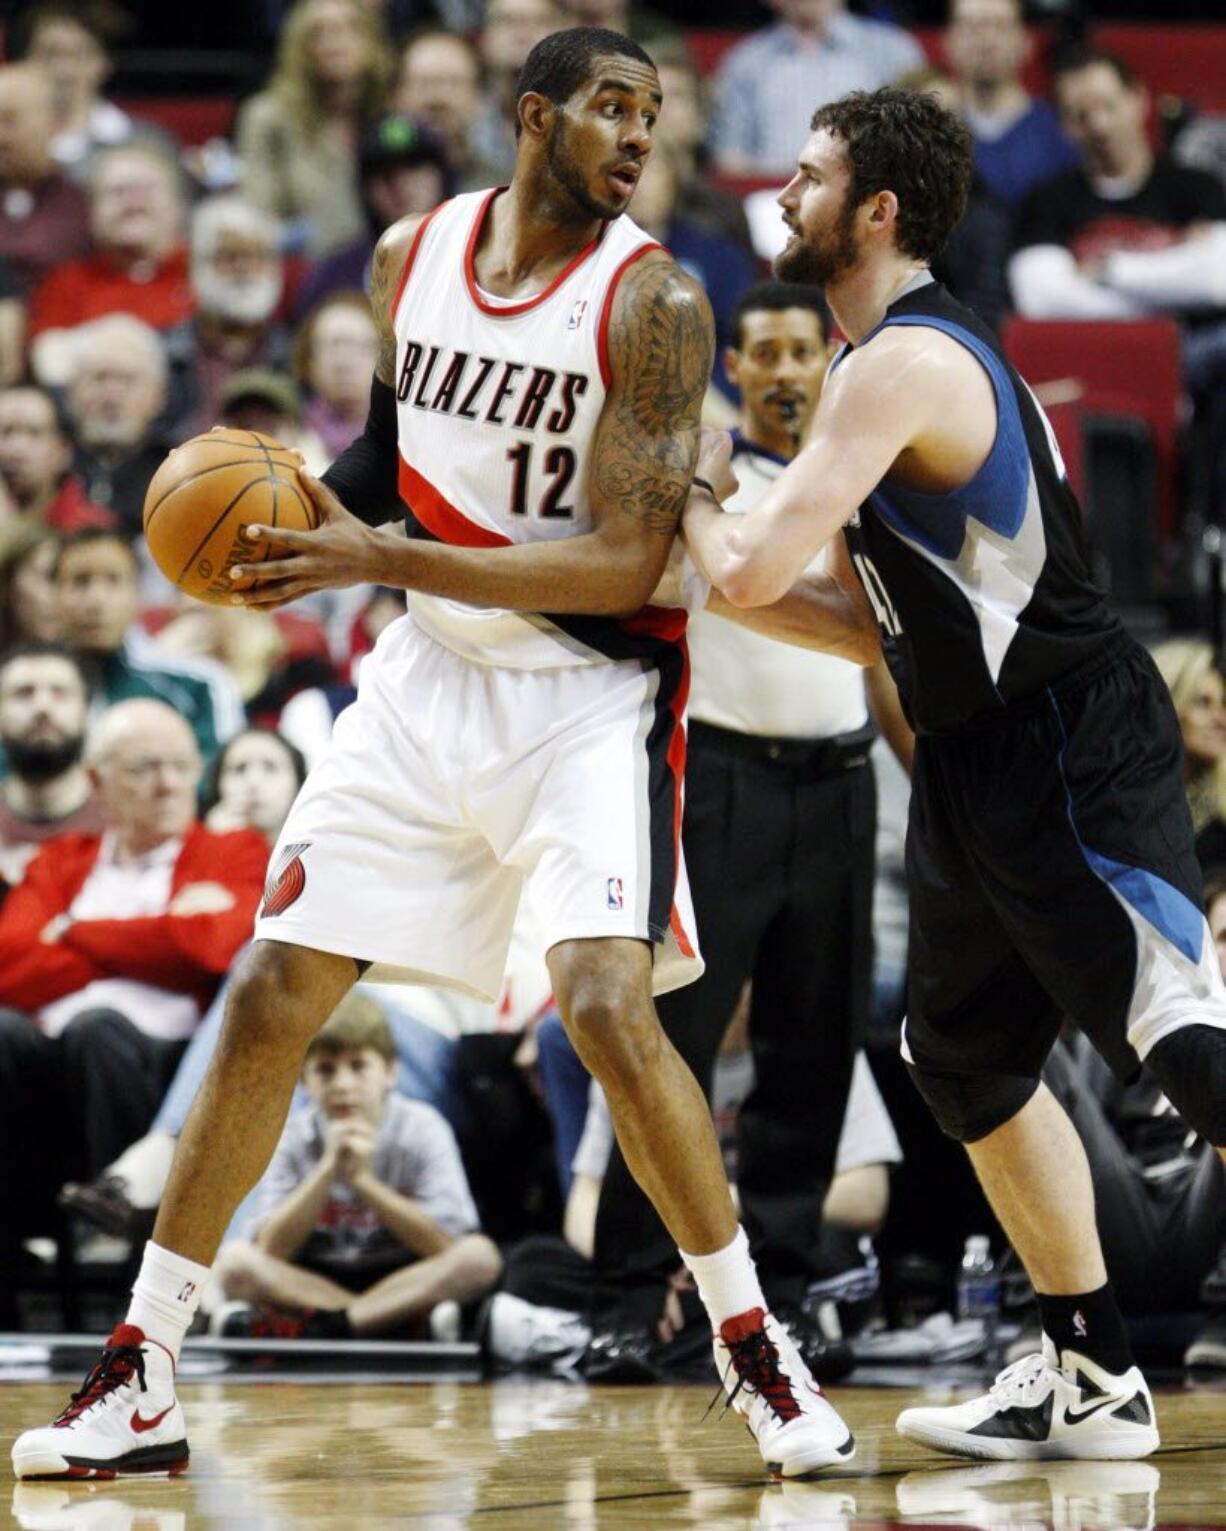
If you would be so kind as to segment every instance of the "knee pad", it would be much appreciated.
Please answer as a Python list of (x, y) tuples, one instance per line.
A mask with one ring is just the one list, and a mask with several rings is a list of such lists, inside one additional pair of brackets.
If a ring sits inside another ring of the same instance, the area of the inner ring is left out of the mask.
[(1145, 1062), (1175, 1109), (1193, 1131), (1216, 1148), (1226, 1146), (1226, 1030), (1198, 1023), (1183, 1027), (1163, 1038), (1152, 1048)]
[(1038, 1088), (1039, 1080), (1001, 1074), (987, 1075), (959, 1074), (929, 1070), (907, 1061), (908, 1072), (943, 1133), (958, 1142), (966, 1144), (980, 1140), (1007, 1122), (1025, 1106)]

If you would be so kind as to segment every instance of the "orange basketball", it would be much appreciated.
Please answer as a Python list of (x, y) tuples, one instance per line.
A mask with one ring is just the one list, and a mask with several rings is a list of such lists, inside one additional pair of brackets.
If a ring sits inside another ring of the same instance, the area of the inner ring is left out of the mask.
[(262, 561), (271, 555), (267, 547), (247, 541), (243, 529), (251, 524), (310, 531), (318, 524), (317, 514), (298, 477), (298, 455), (270, 437), (251, 431), (226, 428), (197, 436), (171, 451), (150, 482), (144, 505), (144, 530), (149, 550), (158, 567), (181, 591), (205, 603), (227, 604), (236, 587), (227, 574), (231, 564)]

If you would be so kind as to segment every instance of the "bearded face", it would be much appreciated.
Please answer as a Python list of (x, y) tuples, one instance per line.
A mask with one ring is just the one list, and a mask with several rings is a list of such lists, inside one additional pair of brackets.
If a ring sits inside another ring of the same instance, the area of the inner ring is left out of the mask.
[(856, 231), (857, 206), (851, 201), (852, 181), (845, 146), (824, 129), (812, 134), (800, 153), (797, 172), (778, 198), (791, 238), (773, 265), (779, 279), (826, 287), (855, 265), (861, 253)]

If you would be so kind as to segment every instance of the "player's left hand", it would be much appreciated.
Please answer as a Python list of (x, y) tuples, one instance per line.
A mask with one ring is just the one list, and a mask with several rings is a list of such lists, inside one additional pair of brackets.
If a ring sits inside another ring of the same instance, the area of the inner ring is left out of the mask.
[(235, 584), (232, 604), (272, 610), (323, 589), (378, 582), (378, 534), (346, 510), (333, 492), (310, 474), (300, 472), (300, 481), (318, 511), (318, 526), (312, 531), (299, 531), (253, 524), (246, 529), (252, 543), (267, 549), (270, 556), (263, 561), (232, 565), (230, 575)]

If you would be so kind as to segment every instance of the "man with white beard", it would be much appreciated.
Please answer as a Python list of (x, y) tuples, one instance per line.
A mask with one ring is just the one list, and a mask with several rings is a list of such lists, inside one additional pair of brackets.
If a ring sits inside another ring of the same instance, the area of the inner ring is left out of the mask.
[(172, 435), (179, 440), (210, 428), (216, 423), (222, 391), (234, 373), (256, 367), (286, 369), (289, 358), (289, 338), (276, 320), (284, 284), (279, 225), (271, 215), (230, 193), (202, 201), (193, 215), (190, 232), (190, 280), (197, 307), (193, 320), (167, 336), (172, 368)]
[(77, 445), (72, 467), (84, 483), (90, 501), (113, 511), (133, 536), (141, 532), (143, 503), (148, 484), (169, 446), (159, 425), (167, 400), (168, 361), (157, 331), (132, 315), (116, 313), (83, 325), (75, 333), (66, 385), (66, 401)]

